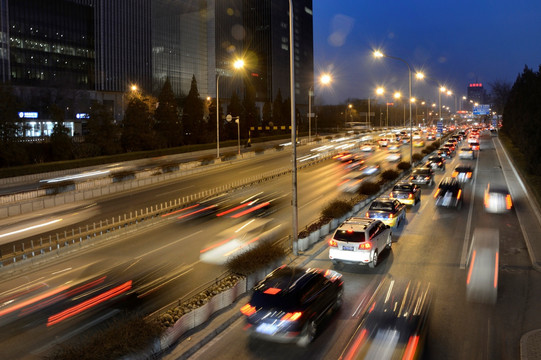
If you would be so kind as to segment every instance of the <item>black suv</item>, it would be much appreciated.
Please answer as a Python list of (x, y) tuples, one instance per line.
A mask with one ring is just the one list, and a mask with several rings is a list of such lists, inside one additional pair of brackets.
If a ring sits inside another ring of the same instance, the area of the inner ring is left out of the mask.
[(424, 166), (425, 167), (435, 170), (437, 169), (441, 171), (445, 171), (445, 160), (443, 157), (436, 155), (432, 155), (434, 156), (430, 156)]
[(423, 185), (432, 186), (434, 182), (434, 173), (432, 169), (428, 167), (422, 167), (418, 168), (415, 168), (412, 173), (409, 180), (411, 183), (419, 185)]
[(437, 190), (434, 195), (435, 201), (436, 206), (441, 207), (452, 207), (458, 209), (462, 207), (463, 200), (462, 195), (462, 187), (459, 181), (455, 178), (449, 177), (445, 177), (440, 183)]

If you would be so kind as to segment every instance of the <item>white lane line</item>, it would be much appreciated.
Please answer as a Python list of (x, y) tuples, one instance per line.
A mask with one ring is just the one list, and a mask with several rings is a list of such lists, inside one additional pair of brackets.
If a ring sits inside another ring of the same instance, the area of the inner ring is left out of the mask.
[(461, 257), (460, 264), (460, 269), (465, 269), (468, 261), (469, 248), (471, 225), (473, 213), (473, 209), (475, 194), (475, 188), (478, 171), (479, 158), (479, 154), (478, 152), (474, 173), (474, 178), (471, 189), (471, 193), (469, 210), (464, 239)]
[(70, 267), (65, 269), (64, 269), (51, 273), (54, 275), (55, 275), (68, 271), (72, 270), (72, 268)]

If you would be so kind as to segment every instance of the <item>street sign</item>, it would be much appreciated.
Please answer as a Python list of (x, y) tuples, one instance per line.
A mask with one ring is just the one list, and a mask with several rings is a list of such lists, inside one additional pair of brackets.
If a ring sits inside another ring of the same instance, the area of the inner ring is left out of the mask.
[(490, 105), (485, 104), (481, 104), (473, 107), (473, 115), (489, 115), (490, 113)]
[(443, 131), (443, 123), (442, 121), (438, 121), (437, 124), (437, 131), (438, 133), (442, 133)]

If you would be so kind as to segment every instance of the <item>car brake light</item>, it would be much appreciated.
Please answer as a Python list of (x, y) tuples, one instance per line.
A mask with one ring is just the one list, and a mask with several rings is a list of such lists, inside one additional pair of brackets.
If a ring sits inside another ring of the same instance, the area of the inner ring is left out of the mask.
[(247, 304), (242, 307), (241, 306), (240, 312), (245, 315), (247, 316), (251, 316), (252, 315), (256, 312), (256, 308), (255, 307), (250, 305), (250, 303), (247, 303)]
[(459, 200), (461, 195), (462, 190), (460, 189), (459, 188), (457, 196), (457, 200)]
[(417, 347), (419, 342), (419, 335), (414, 335), (416, 336), (410, 336), (410, 337), (407, 344), (406, 349), (402, 358), (402, 360), (411, 360), (415, 358), (416, 352)]
[(367, 242), (359, 244), (359, 250), (370, 250), (372, 248), (372, 244), (370, 242)]
[(368, 212), (366, 212), (365, 217), (369, 218), (370, 217), (370, 213)]
[(453, 171), (452, 176), (452, 177), (456, 177), (458, 174), (458, 172), (457, 171)]
[(388, 216), (389, 219), (392, 219), (393, 218), (393, 214), (391, 212)]
[(440, 192), (441, 189), (438, 188), (434, 195), (434, 198), (436, 198)]
[(336, 240), (332, 239), (330, 239), (328, 243), (330, 247), (337, 247), (337, 243)]
[(429, 180), (430, 178), (430, 176), (426, 176), (425, 179), (425, 180)]
[(488, 207), (489, 203), (489, 196), (488, 192), (485, 192), (484, 199), (484, 203), (485, 207)]
[(302, 312), (296, 312), (292, 313), (287, 313), (280, 319), (283, 321), (295, 321), (299, 319), (302, 315)]
[(392, 191), (389, 195), (389, 197), (393, 197), (393, 193)]
[(410, 193), (408, 196), (408, 199), (413, 199), (413, 194)]
[(506, 196), (506, 206), (507, 210), (510, 210), (512, 207), (512, 202), (511, 197), (508, 193)]
[(471, 178), (472, 174), (472, 172), (468, 172), (467, 174), (467, 178)]

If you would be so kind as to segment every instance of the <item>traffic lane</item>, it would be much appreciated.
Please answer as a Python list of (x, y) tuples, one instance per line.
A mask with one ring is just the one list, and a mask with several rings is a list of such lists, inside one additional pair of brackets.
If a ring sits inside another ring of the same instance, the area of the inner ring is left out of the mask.
[[(245, 324), (245, 319), (241, 318), (233, 323), (228, 329), (216, 337), (208, 344), (195, 353), (190, 359), (229, 359), (233, 358), (244, 359), (329, 359), (338, 358), (357, 325), (370, 296), (374, 291), (385, 272), (385, 265), (371, 271), (366, 267), (349, 266), (345, 265), (339, 272), (343, 274), (344, 286), (344, 293), (343, 304), (339, 311), (328, 316), (318, 329), (316, 337), (313, 342), (305, 348), (298, 346), (294, 343), (279, 344), (254, 337), (244, 330)], [(333, 268), (328, 256), (328, 249), (309, 262), (304, 267)]]

